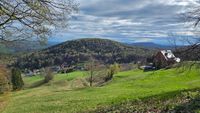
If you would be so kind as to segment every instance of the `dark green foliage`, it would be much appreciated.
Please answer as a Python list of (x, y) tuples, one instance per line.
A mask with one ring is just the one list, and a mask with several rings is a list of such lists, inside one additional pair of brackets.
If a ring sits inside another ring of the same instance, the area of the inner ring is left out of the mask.
[(68, 41), (55, 46), (53, 46), (43, 50), (25, 55), (18, 59), (14, 64), (15, 67), (19, 67), (22, 69), (26, 68), (31, 69), (39, 69), (39, 68), (51, 66), (56, 65), (60, 65), (64, 63), (69, 65), (70, 66), (75, 65), (82, 62), (86, 62), (88, 61), (90, 57), (92, 57), (96, 60), (97, 60), (106, 64), (112, 64), (115, 62), (120, 63), (124, 63), (135, 62), (139, 60), (145, 60), (146, 57), (152, 55), (153, 51), (151, 50), (138, 47), (128, 46), (124, 44), (117, 42), (105, 39), (82, 39), (78, 40)]
[(76, 70), (72, 69), (68, 69), (67, 68), (66, 73), (70, 73)]
[(67, 69), (62, 69), (57, 72), (59, 73), (70, 73), (76, 70), (72, 69), (74, 68), (71, 68)]
[(13, 90), (18, 90), (22, 89), (24, 84), (23, 80), (21, 76), (21, 72), (20, 69), (16, 68), (13, 68), (12, 70), (11, 83), (12, 81)]

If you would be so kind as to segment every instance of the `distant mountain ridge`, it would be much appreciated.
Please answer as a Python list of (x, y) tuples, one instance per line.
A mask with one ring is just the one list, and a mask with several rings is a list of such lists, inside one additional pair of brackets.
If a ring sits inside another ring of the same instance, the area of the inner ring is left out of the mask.
[(88, 38), (86, 39), (82, 39), (67, 41), (57, 45), (52, 46), (42, 50), (24, 55), (19, 58), (15, 64), (15, 66), (22, 68), (26, 68), (37, 69), (44, 67), (56, 65), (60, 65), (64, 63), (65, 63), (69, 65), (75, 65), (81, 62), (84, 62), (88, 61), (91, 56), (97, 60), (98, 60), (107, 64), (110, 64), (115, 62), (122, 63), (136, 62), (136, 61), (144, 59), (147, 57), (152, 55), (154, 51), (153, 49), (142, 48), (142, 47), (131, 46), (114, 41), (106, 39)]
[(10, 54), (21, 53), (21, 52), (23, 53), (36, 51), (40, 50), (53, 46), (60, 43), (56, 42), (54, 42), (50, 41), (45, 44), (41, 44), (37, 41), (25, 41), (23, 42), (18, 42), (8, 46), (6, 46), (2, 44), (0, 44), (0, 54)]
[(170, 45), (164, 45), (158, 44), (151, 42), (139, 42), (137, 43), (132, 43), (127, 45), (142, 47), (147, 48), (163, 49), (174, 49), (174, 46)]

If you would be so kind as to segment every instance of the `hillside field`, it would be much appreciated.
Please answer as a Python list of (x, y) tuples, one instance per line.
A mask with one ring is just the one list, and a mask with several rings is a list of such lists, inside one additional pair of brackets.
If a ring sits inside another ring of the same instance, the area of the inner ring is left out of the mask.
[[(84, 77), (88, 75), (84, 72), (78, 71), (67, 74), (59, 74), (55, 76), (54, 80), (49, 83), (45, 84), (39, 84), (43, 77), (37, 76), (24, 78), (25, 84), (25, 88), (24, 90), (11, 93), (3, 95), (0, 95), (0, 111), (3, 113), (63, 113), (86, 112), (95, 112), (94, 109), (108, 109), (114, 105), (120, 105), (120, 103), (127, 103), (133, 101), (145, 99), (151, 100), (151, 97), (156, 97), (154, 96), (165, 98), (174, 98), (173, 92), (178, 92), (190, 90), (194, 90), (193, 96), (197, 96), (200, 86), (200, 77), (199, 70), (195, 69), (190, 70), (174, 69), (170, 69), (166, 70), (160, 70), (153, 72), (144, 72), (140, 70), (132, 70), (119, 73), (114, 76), (113, 80), (109, 82), (103, 86), (99, 87), (85, 87), (86, 82)], [(180, 104), (185, 104), (184, 103), (172, 104), (171, 107), (174, 108)], [(196, 112), (200, 111), (200, 104), (199, 107), (197, 106)], [(149, 103), (151, 106), (155, 103)], [(155, 105), (156, 107), (161, 105)], [(121, 107), (123, 108), (123, 104)]]

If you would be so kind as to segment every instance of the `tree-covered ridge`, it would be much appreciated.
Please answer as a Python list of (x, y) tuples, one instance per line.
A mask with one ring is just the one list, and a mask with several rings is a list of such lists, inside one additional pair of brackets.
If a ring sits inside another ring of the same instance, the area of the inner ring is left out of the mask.
[(40, 51), (28, 54), (25, 55), (21, 57), (16, 61), (15, 66), (22, 68), (38, 69), (44, 67), (56, 65), (60, 65), (64, 63), (68, 65), (75, 65), (82, 62), (88, 61), (90, 57), (94, 57), (95, 59), (107, 64), (114, 63), (114, 62), (123, 63), (135, 62), (140, 60), (144, 60), (148, 56), (152, 55), (153, 51), (148, 49), (137, 47), (128, 46), (121, 43), (105, 39), (87, 38), (89, 39), (83, 39), (68, 41), (48, 48)]

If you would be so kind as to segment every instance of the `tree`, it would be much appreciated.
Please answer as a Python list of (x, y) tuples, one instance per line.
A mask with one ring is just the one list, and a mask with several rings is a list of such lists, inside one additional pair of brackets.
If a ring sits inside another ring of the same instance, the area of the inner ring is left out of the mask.
[(44, 82), (47, 83), (52, 80), (53, 80), (54, 76), (53, 71), (49, 68), (45, 68), (44, 71), (43, 75), (44, 77)]
[[(193, 61), (191, 62), (183, 62), (176, 66), (181, 67), (183, 67), (183, 69), (192, 69), (192, 67), (198, 67), (199, 69), (200, 63), (199, 64), (200, 56), (200, 52), (199, 54), (200, 48), (200, 39), (198, 35), (199, 35), (199, 31), (200, 15), (200, 10), (199, 5), (200, 2), (196, 2), (196, 6), (194, 5), (187, 10), (183, 13), (181, 15), (181, 21), (184, 21), (190, 28), (187, 32), (191, 35), (189, 36), (181, 36), (178, 34), (169, 34), (169, 41), (175, 48), (174, 50), (175, 56), (181, 58), (181, 61)], [(178, 43), (182, 43), (182, 45), (188, 45), (183, 47), (178, 47), (177, 45)], [(188, 68), (185, 68), (186, 67)]]
[(94, 78), (93, 77), (98, 74), (99, 66), (99, 62), (94, 59), (95, 58), (90, 57), (89, 61), (88, 62), (85, 66), (86, 70), (87, 70), (89, 75), (90, 75), (89, 81), (90, 85), (91, 88), (93, 85)]
[(105, 81), (111, 80), (112, 79), (114, 74), (116, 74), (120, 71), (120, 67), (119, 64), (115, 63), (112, 65), (110, 65), (108, 70), (107, 77), (106, 76)]
[(0, 66), (0, 93), (3, 93), (10, 90), (10, 74), (9, 74), (7, 69), (4, 67)]
[[(200, 19), (200, 10), (199, 5), (200, 7), (200, 3), (198, 0), (194, 6), (193, 4), (193, 7), (188, 9), (185, 13), (181, 14), (183, 15), (183, 19), (186, 23), (187, 21), (187, 24), (194, 28), (192, 32), (194, 35), (198, 36), (199, 34), (199, 29), (200, 25), (199, 27)], [(189, 44), (194, 45), (194, 46), (192, 47), (194, 48), (195, 45), (196, 48), (197, 46), (200, 42), (200, 39), (199, 38), (193, 39), (190, 38), (188, 39), (189, 38), (183, 40)], [(191, 31), (190, 29), (189, 33)]]
[(48, 35), (50, 35), (54, 29), (67, 27), (67, 21), (73, 13), (77, 11), (77, 4), (75, 3), (71, 0), (0, 0), (0, 42), (3, 43), (7, 43), (21, 41), (32, 39), (32, 38), (38, 40), (42, 42), (46, 40)]
[[(194, 4), (193, 7), (192, 7), (182, 14), (182, 18), (180, 19), (184, 20), (184, 22), (190, 26), (191, 26), (189, 31), (188, 29), (188, 32), (192, 34), (196, 38), (190, 37), (192, 36), (184, 37), (179, 35), (173, 34), (172, 34), (169, 36), (173, 38), (170, 39), (170, 42), (174, 45), (176, 50), (175, 54), (179, 57), (181, 57), (183, 60), (198, 61), (200, 60), (200, 56), (199, 52), (200, 48), (200, 39), (198, 38), (197, 38), (199, 34), (199, 30), (200, 14), (200, 10), (199, 5), (200, 2), (196, 2), (196, 7)], [(189, 46), (178, 48), (176, 46), (177, 42), (181, 42), (185, 45), (187, 45)], [(192, 27), (194, 29), (192, 30), (191, 30)], [(194, 63), (196, 63), (195, 61)]]
[(21, 76), (21, 72), (20, 69), (16, 68), (13, 68), (12, 70), (11, 83), (12, 81), (13, 90), (18, 90), (22, 89), (24, 84), (23, 80)]

